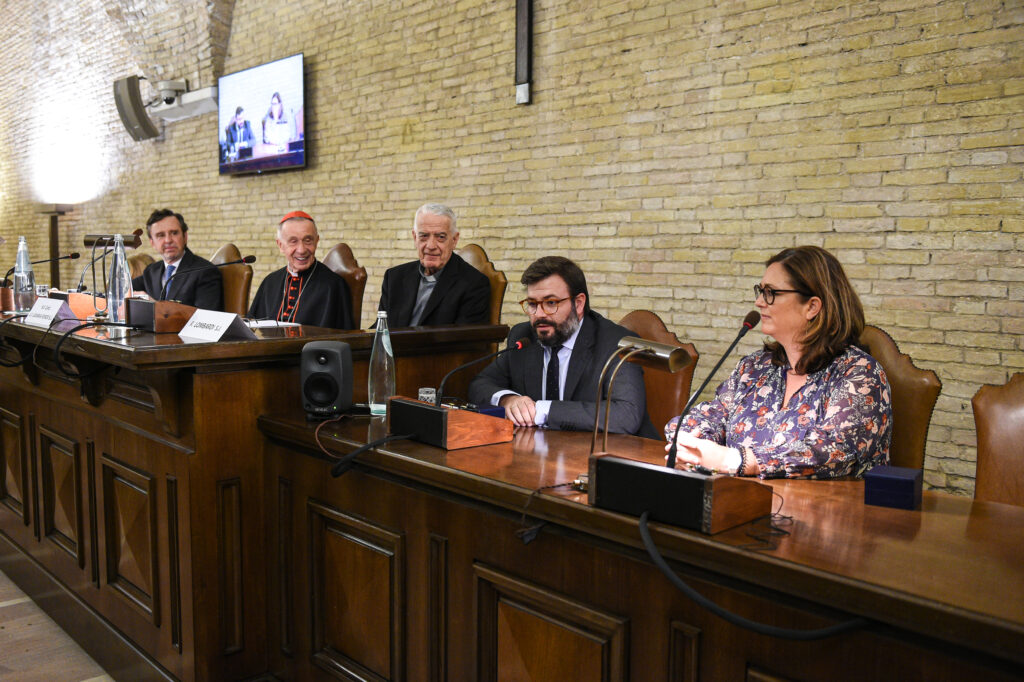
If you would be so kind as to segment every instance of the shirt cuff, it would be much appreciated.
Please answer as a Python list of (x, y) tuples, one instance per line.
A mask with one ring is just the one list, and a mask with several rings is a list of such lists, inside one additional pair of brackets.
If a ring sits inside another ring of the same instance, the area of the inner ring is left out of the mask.
[(534, 423), (538, 426), (546, 426), (552, 401), (548, 400), (540, 400), (535, 402), (535, 410)]
[(520, 395), (514, 391), (506, 390), (501, 390), (494, 393), (491, 398), (491, 406), (500, 406), (500, 399), (506, 395)]

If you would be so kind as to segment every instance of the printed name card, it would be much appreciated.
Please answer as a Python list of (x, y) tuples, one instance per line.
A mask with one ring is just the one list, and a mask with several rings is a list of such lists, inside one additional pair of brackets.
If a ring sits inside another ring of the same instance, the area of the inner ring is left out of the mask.
[(22, 321), (24, 324), (49, 329), (58, 320), (58, 327), (67, 326), (59, 323), (68, 320), (76, 320), (66, 301), (54, 298), (38, 298), (28, 314)]
[(256, 339), (256, 336), (241, 319), (237, 314), (224, 312), (199, 309), (192, 316), (179, 333), (179, 337), (188, 342), (216, 342), (222, 339)]

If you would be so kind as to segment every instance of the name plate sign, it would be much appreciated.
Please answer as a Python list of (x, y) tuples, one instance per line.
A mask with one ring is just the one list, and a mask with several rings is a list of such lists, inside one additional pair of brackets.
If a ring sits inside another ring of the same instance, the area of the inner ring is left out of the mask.
[(237, 314), (224, 312), (199, 309), (191, 317), (179, 333), (179, 337), (188, 342), (215, 342), (225, 339), (256, 339), (256, 336), (241, 319)]
[(77, 320), (65, 300), (50, 298), (38, 298), (28, 314), (22, 321), (24, 324), (49, 329), (57, 322), (57, 327), (70, 326), (61, 323), (70, 320)]

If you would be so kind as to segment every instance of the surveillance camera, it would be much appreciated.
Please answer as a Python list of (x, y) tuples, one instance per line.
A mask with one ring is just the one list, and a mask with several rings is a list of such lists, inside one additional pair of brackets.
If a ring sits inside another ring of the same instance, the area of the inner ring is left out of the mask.
[(159, 91), (159, 95), (163, 103), (168, 106), (173, 104), (177, 99), (179, 94), (186, 91), (186, 84), (182, 81), (158, 81), (155, 88)]

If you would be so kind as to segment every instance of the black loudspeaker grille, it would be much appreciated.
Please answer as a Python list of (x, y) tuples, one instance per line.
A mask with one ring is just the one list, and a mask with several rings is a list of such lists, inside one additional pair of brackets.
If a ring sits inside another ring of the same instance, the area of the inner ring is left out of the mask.
[(324, 418), (337, 415), (349, 409), (352, 403), (352, 366), (350, 345), (339, 341), (319, 341), (307, 343), (303, 348), (300, 362), (301, 374), (301, 387), (303, 406), (308, 416), (312, 418)]
[(707, 477), (700, 474), (612, 456), (594, 458), (589, 484), (593, 492), (592, 504), (599, 508), (637, 516), (648, 510), (652, 520), (698, 531), (702, 530), (705, 481)]

